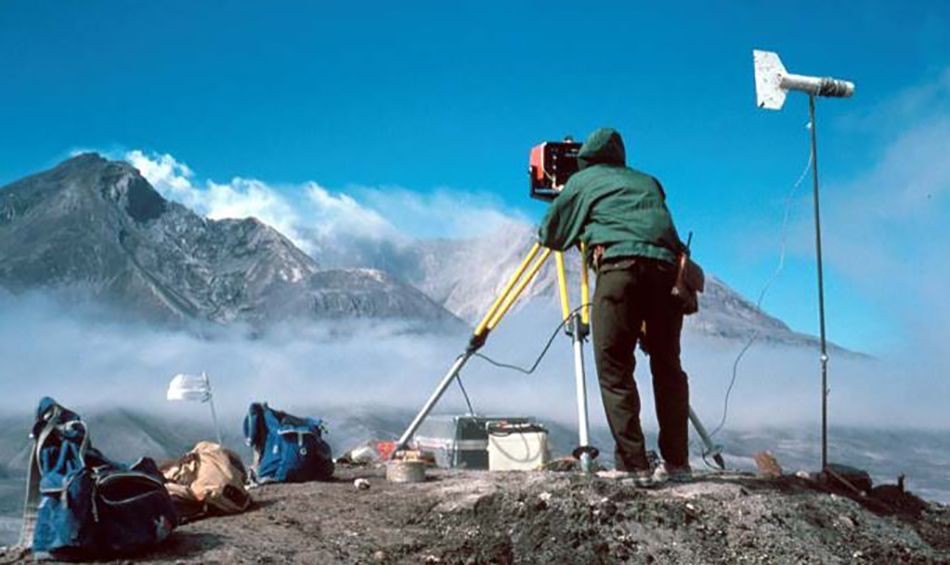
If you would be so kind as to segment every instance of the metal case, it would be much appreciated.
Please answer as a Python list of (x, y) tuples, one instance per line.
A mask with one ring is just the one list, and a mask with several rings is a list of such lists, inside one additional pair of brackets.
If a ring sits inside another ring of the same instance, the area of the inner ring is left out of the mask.
[(489, 469), (488, 441), (488, 428), (501, 425), (522, 426), (537, 426), (535, 419), (528, 417), (478, 416), (466, 415), (435, 415), (426, 419), (415, 434), (413, 442), (416, 449), (433, 452), (438, 467), (453, 468), (478, 469), (485, 470)]

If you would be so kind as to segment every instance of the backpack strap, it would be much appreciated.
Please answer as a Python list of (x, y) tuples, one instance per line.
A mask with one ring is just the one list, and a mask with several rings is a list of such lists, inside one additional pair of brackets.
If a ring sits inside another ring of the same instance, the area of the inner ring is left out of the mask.
[(267, 405), (254, 402), (250, 406), (244, 424), (244, 429), (247, 445), (252, 448), (253, 459), (249, 475), (249, 479), (252, 484), (256, 483), (258, 467), (262, 458), (262, 454), (266, 440), (266, 426), (264, 420), (264, 411)]
[(62, 409), (57, 405), (53, 405), (52, 411), (39, 435), (34, 437), (31, 448), (27, 473), (27, 486), (20, 537), (17, 546), (27, 548), (31, 546), (34, 532), (40, 495), (39, 490), (40, 475), (39, 462), (41, 447), (57, 424), (56, 424)]

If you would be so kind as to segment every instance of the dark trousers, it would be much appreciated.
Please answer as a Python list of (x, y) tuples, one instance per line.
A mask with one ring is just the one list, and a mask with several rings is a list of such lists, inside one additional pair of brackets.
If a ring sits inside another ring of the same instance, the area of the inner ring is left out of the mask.
[(645, 442), (640, 422), (640, 398), (633, 376), (635, 365), (634, 350), (641, 336), (641, 325), (646, 322), (645, 348), (649, 353), (659, 431), (659, 448), (664, 461), (673, 467), (688, 464), (688, 416), (689, 406), (688, 379), (680, 364), (680, 339), (683, 316), (670, 292), (675, 279), (675, 267), (664, 262), (637, 258), (603, 265), (598, 273), (592, 315), (594, 354), (604, 406), (611, 431), (616, 443), (616, 467), (628, 471), (648, 469)]

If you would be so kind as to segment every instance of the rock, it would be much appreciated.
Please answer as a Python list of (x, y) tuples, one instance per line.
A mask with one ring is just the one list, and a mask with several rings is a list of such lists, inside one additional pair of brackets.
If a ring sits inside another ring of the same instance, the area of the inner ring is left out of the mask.
[(755, 455), (755, 460), (758, 468), (757, 477), (762, 478), (771, 479), (780, 477), (782, 474), (782, 469), (775, 457), (768, 451), (760, 452)]
[(831, 463), (826, 466), (824, 475), (826, 480), (829, 484), (850, 489), (852, 487), (865, 494), (871, 490), (872, 486), (872, 481), (867, 471), (846, 465)]

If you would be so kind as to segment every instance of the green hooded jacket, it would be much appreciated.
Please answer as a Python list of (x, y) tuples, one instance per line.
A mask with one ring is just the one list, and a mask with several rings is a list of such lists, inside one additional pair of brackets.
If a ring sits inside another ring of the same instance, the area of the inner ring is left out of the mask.
[(654, 177), (625, 166), (625, 151), (621, 135), (613, 129), (602, 128), (593, 132), (581, 147), (579, 154), (579, 172), (575, 173), (551, 205), (540, 225), (539, 242), (544, 246), (562, 252), (579, 241), (586, 243), (589, 255), (596, 244), (605, 246), (604, 258), (640, 256), (675, 263), (677, 255), (684, 247), (677, 233), (660, 184)]

